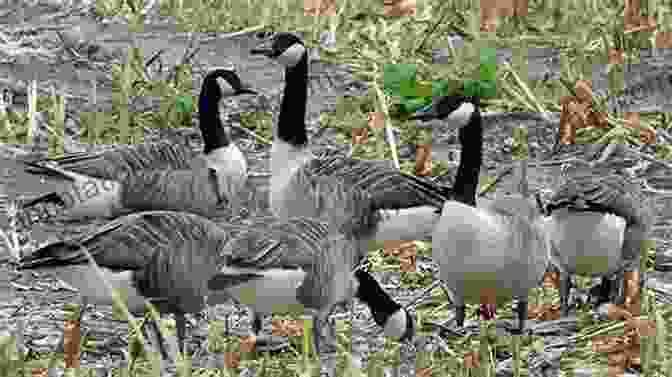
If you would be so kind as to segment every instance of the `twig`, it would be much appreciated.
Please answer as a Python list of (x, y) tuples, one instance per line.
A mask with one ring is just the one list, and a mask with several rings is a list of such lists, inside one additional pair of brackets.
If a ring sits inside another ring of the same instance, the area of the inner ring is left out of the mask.
[(373, 84), (376, 91), (379, 102), (383, 113), (385, 117), (384, 121), (386, 134), (391, 150), (394, 163), (396, 168), (400, 170), (400, 166), (399, 159), (397, 153), (397, 149), (396, 144), (394, 140), (394, 135), (392, 131), (388, 117), (389, 116), (389, 112), (386, 104), (384, 95), (380, 88), (374, 80)]
[(478, 195), (479, 197), (483, 197), (486, 193), (490, 191), (490, 189), (497, 185), (502, 179), (513, 171), (513, 167), (508, 167), (499, 172), (495, 179), (485, 185), (479, 190)]
[[(428, 39), (434, 32), (438, 26), (440, 24), (443, 22), (445, 17), (447, 16), (448, 12), (443, 12), (435, 24), (431, 27), (429, 31), (425, 33), (425, 35), (419, 46), (413, 51), (417, 54), (424, 46), (424, 45)], [(440, 9), (448, 3), (449, 2), (443, 2), (440, 8), (439, 7), (439, 11), (443, 10), (444, 9)]]
[(261, 30), (269, 26), (265, 24), (259, 24), (261, 25), (254, 26), (235, 32), (225, 34), (213, 37), (203, 38), (200, 42), (208, 42), (214, 40), (219, 40), (231, 38), (242, 35), (248, 34), (255, 31)]
[(240, 126), (236, 124), (231, 124), (232, 127), (240, 130), (252, 136), (265, 144), (270, 145), (273, 143), (269, 140), (244, 127)]

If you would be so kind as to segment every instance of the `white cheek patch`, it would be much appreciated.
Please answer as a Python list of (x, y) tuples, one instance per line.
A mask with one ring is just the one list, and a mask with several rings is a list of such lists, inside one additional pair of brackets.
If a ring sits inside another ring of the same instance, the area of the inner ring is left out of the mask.
[(278, 62), (286, 67), (293, 67), (297, 65), (300, 61), (306, 52), (306, 48), (302, 45), (297, 43), (293, 45), (286, 50), (280, 55), (276, 58)]
[(462, 104), (445, 119), (451, 124), (451, 128), (458, 129), (466, 125), (470, 121), (471, 117), (475, 110), (475, 107), (472, 103), (466, 102)]

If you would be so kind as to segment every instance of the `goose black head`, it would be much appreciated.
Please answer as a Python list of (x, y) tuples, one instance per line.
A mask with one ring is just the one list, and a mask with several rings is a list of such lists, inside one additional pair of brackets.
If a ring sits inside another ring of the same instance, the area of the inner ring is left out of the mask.
[(466, 96), (459, 94), (450, 95), (434, 98), (431, 104), (413, 114), (409, 119), (426, 121), (436, 119), (447, 120), (452, 128), (457, 129), (462, 127), (469, 123), (473, 116), (478, 110), (480, 103), (477, 97)]
[(205, 96), (217, 101), (226, 95), (259, 94), (246, 84), (242, 82), (240, 78), (233, 69), (225, 68), (215, 68), (206, 74), (203, 83), (201, 96)]
[(295, 66), (301, 62), (301, 60), (306, 58), (306, 48), (302, 40), (294, 34), (286, 32), (280, 32), (272, 35), (251, 51), (251, 54), (259, 54), (275, 60), (286, 67), (291, 68)]

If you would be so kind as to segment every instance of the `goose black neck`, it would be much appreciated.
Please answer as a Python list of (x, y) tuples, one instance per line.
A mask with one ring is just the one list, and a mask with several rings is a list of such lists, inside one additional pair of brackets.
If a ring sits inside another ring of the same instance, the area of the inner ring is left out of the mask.
[(307, 53), (304, 53), (302, 58), (298, 64), (293, 67), (287, 68), (285, 72), (285, 85), (278, 122), (277, 131), (277, 137), (284, 142), (296, 147), (302, 147), (306, 145), (308, 140), (307, 135), (305, 120), (307, 102), (308, 80), (308, 58)]
[(388, 318), (398, 311), (402, 307), (389, 296), (369, 273), (360, 269), (355, 272), (355, 278), (359, 281), (359, 286), (355, 296), (367, 305), (370, 309), (375, 322), (380, 326), (384, 326)]
[(229, 146), (231, 141), (221, 120), (219, 112), (219, 101), (221, 98), (220, 90), (215, 78), (214, 78), (203, 84), (203, 89), (199, 97), (199, 126), (204, 143), (204, 149), (203, 153), (207, 154), (212, 151), (220, 148)]
[(459, 138), (461, 145), (461, 155), (459, 164), (453, 189), (453, 198), (457, 201), (472, 206), (476, 206), (476, 193), (478, 185), (480, 169), (482, 163), (483, 153), (483, 134), (480, 110), (476, 108), (468, 124), (460, 129), (459, 134)]

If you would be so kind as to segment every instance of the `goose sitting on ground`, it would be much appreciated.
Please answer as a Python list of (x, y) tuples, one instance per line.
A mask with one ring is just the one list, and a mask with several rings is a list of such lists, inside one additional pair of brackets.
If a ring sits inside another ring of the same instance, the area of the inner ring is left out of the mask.
[[(580, 166), (571, 167), (565, 166), (564, 180), (554, 193), (545, 208), (549, 214), (546, 226), (552, 245), (551, 260), (560, 272), (560, 293), (563, 316), (569, 313), (568, 299), (571, 274), (603, 277), (597, 304), (610, 300), (612, 290), (608, 276), (627, 270), (639, 270), (641, 242), (647, 238), (653, 221), (653, 209), (642, 194), (638, 186), (630, 182), (623, 176), (612, 172), (604, 174), (594, 169), (586, 169)], [(640, 280), (640, 287), (645, 280), (642, 276)]]
[[(134, 211), (153, 210), (168, 210), (185, 211), (208, 216), (219, 205), (230, 202), (245, 183), (247, 175), (247, 161), (235, 143), (230, 140), (227, 130), (220, 118), (218, 105), (225, 92), (230, 95), (257, 94), (245, 86), (235, 72), (225, 69), (215, 69), (205, 76), (199, 98), (199, 125), (204, 142), (203, 153), (194, 152), (189, 146), (174, 144), (164, 141), (155, 143), (123, 146), (97, 153), (78, 153), (59, 158), (28, 162), (27, 171), (36, 174), (47, 174), (59, 176), (70, 182), (64, 190), (48, 193), (23, 204), (23, 208), (28, 208), (40, 203), (54, 203), (65, 208), (68, 215), (73, 218), (86, 217), (113, 217)], [(225, 90), (220, 87), (223, 80), (232, 90)]]
[[(175, 313), (179, 346), (183, 352), (186, 329), (185, 314), (199, 312), (207, 305), (220, 304), (231, 298), (251, 306), (259, 312), (284, 311), (293, 307), (312, 309), (319, 321), (324, 321), (334, 304), (357, 297), (369, 306), (377, 323), (383, 325), (388, 336), (401, 337), (408, 331), (387, 323), (402, 310), (367, 272), (361, 271), (353, 272), (357, 255), (353, 243), (341, 234), (331, 235), (326, 225), (309, 219), (293, 219), (286, 221), (260, 222), (249, 225), (218, 224), (194, 214), (166, 211), (151, 211), (131, 214), (116, 219), (88, 235), (47, 245), (24, 257), (20, 264), (19, 270), (40, 270), (48, 272), (77, 288), (88, 302), (112, 305), (111, 294), (89, 263), (85, 250), (89, 252), (113, 288), (124, 289), (128, 294), (128, 306), (131, 312), (143, 312), (145, 298), (150, 301), (163, 313)], [(333, 343), (316, 345), (321, 352)], [(161, 352), (163, 359), (171, 359), (162, 346)], [(336, 339), (323, 338), (332, 343)]]

